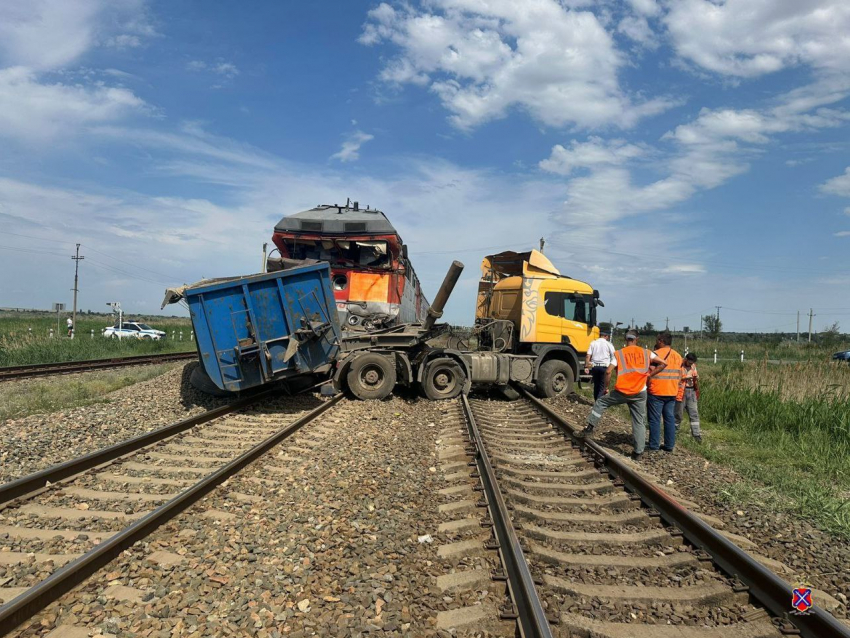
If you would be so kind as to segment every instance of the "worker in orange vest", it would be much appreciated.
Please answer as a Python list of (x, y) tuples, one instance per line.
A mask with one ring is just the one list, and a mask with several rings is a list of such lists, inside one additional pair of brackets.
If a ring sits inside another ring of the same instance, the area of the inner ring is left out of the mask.
[(644, 451), (646, 431), (645, 422), (647, 395), (647, 381), (665, 369), (667, 364), (654, 353), (637, 345), (637, 332), (629, 331), (626, 335), (626, 346), (615, 352), (615, 361), (609, 366), (604, 383), (608, 386), (612, 372), (617, 369), (616, 383), (613, 391), (599, 398), (594, 404), (588, 416), (586, 428), (580, 432), (580, 436), (587, 436), (591, 435), (606, 409), (615, 405), (627, 404), (630, 411), (634, 444), (633, 459), (639, 460)]
[[(647, 413), (648, 417), (649, 431), (648, 449), (653, 452), (661, 449), (667, 452), (672, 452), (675, 445), (676, 432), (675, 413), (675, 408), (679, 386), (682, 375), (682, 356), (671, 347), (672, 341), (672, 335), (666, 331), (657, 335), (654, 353), (667, 364), (665, 369), (649, 380), (648, 387)], [(663, 446), (660, 446), (662, 418), (663, 420)]]

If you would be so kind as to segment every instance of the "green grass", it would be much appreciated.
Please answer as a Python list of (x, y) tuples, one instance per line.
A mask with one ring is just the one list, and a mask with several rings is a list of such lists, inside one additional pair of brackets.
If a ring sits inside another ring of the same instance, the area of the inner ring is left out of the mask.
[(700, 366), (702, 390), (700, 404), (701, 425), (706, 434), (704, 445), (696, 445), (687, 437), (681, 437), (682, 444), (712, 461), (732, 467), (751, 483), (740, 486), (731, 486), (723, 496), (734, 500), (749, 495), (750, 502), (769, 503), (772, 507), (795, 513), (827, 531), (850, 539), (850, 399), (845, 392), (832, 392), (825, 383), (834, 379), (846, 389), (850, 374), (847, 365), (821, 363), (783, 367), (780, 371), (785, 378), (773, 378), (780, 373), (757, 365)]
[[(840, 538), (850, 539), (850, 367), (845, 363), (829, 363), (822, 360), (788, 365), (772, 365), (762, 362), (712, 364), (699, 363), (701, 395), (699, 408), (705, 443), (697, 445), (688, 434), (687, 418), (680, 431), (678, 444), (711, 461), (734, 469), (744, 480), (725, 487), (719, 494), (720, 500), (737, 505), (754, 504), (793, 514)], [(615, 413), (627, 421), (628, 413), (622, 410)], [(588, 394), (589, 383), (583, 393)]]
[[(168, 333), (168, 337), (161, 341), (152, 341), (129, 339), (107, 339), (101, 336), (102, 329), (115, 323), (114, 319), (105, 315), (78, 315), (76, 335), (74, 339), (67, 338), (64, 332), (56, 335), (56, 316), (49, 313), (16, 313), (0, 312), (0, 366), (6, 366), (71, 361), (171, 352), (189, 351), (194, 349), (194, 341), (190, 338), (192, 327), (188, 318), (171, 318), (153, 319), (132, 317), (132, 320), (140, 320)], [(50, 328), (54, 329), (54, 337), (50, 337)], [(182, 330), (183, 339), (178, 338)], [(172, 330), (176, 334), (172, 340)]]
[[(677, 336), (674, 340), (674, 346), (679, 352), (684, 353), (686, 345), (689, 352), (695, 353), (703, 363), (712, 362), (715, 350), (719, 360), (739, 360), (742, 349), (745, 355), (745, 361), (767, 360), (776, 361), (829, 361), (833, 353), (850, 348), (850, 343), (839, 339), (831, 344), (818, 344), (805, 342), (764, 340), (759, 342), (732, 341), (703, 339), (688, 339), (686, 344), (683, 338)], [(650, 347), (654, 345), (654, 337), (650, 335), (643, 339), (644, 344)]]
[(0, 384), (0, 423), (34, 414), (41, 414), (107, 401), (105, 395), (116, 390), (159, 376), (181, 364), (164, 364), (98, 372), (91, 372), (81, 375), (52, 377), (48, 380), (20, 383), (13, 382)]

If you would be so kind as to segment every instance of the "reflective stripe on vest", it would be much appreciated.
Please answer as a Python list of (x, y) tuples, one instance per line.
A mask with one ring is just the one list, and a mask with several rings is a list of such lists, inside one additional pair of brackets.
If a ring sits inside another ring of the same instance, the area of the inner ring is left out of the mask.
[(661, 396), (666, 397), (678, 395), (679, 384), (682, 374), (682, 363), (683, 359), (679, 353), (668, 346), (666, 354), (662, 355), (663, 348), (654, 353), (667, 363), (667, 367), (649, 380), (648, 389), (649, 393), (656, 396)]
[(615, 389), (626, 395), (635, 395), (640, 393), (646, 384), (650, 366), (650, 354), (649, 350), (635, 346), (628, 346), (614, 353), (617, 360), (617, 376)]

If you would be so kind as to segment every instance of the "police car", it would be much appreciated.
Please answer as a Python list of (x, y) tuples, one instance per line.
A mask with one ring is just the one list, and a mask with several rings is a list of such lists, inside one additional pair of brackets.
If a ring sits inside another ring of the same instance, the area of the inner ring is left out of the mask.
[(166, 332), (154, 329), (146, 324), (137, 322), (124, 322), (120, 324), (117, 323), (113, 326), (105, 328), (103, 332), (103, 336), (109, 338), (133, 338), (147, 340), (160, 340), (166, 337)]

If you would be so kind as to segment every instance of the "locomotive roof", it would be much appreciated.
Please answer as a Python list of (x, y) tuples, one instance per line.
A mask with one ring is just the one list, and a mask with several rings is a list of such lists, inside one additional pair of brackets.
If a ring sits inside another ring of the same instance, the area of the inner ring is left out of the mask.
[(366, 209), (343, 205), (321, 205), (314, 208), (283, 217), (275, 227), (275, 231), (282, 232), (301, 232), (315, 234), (398, 234), (383, 212), (376, 209)]

